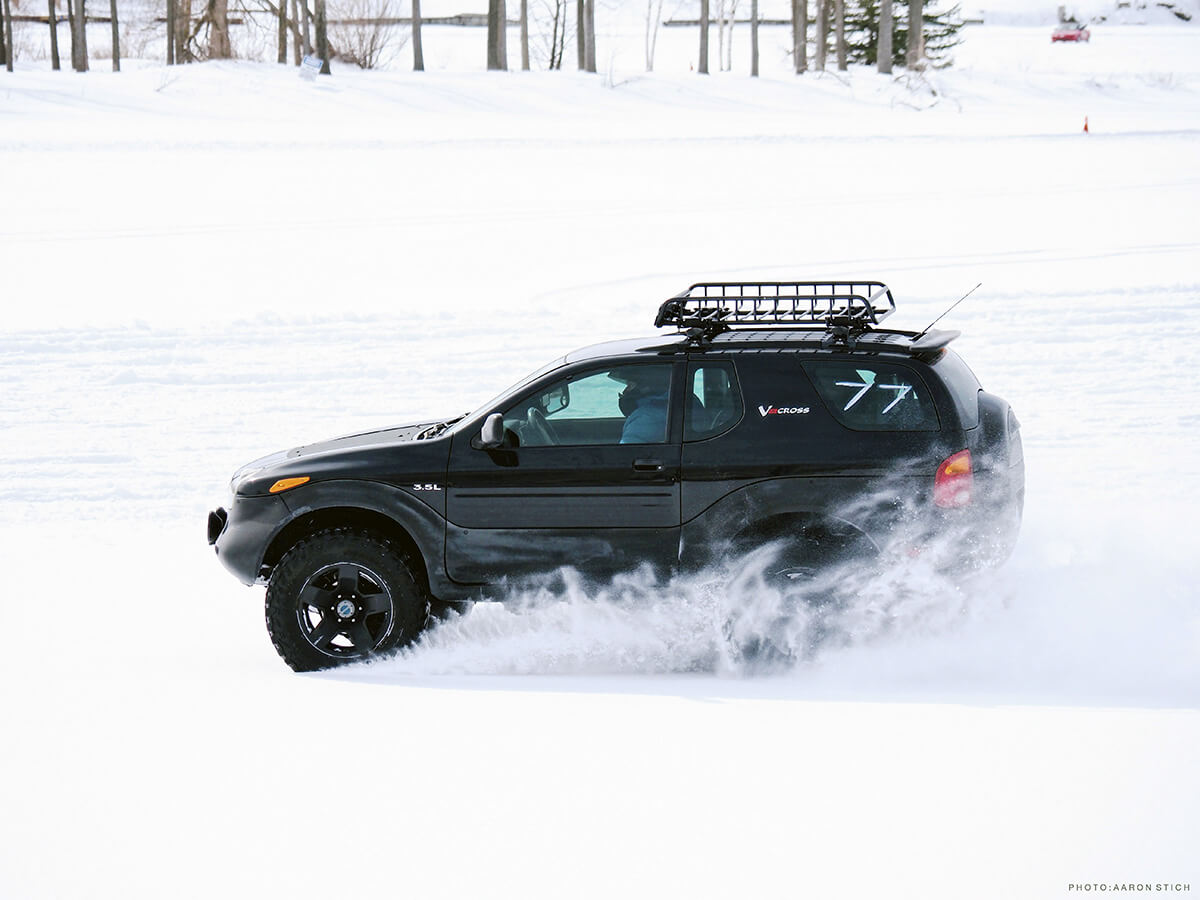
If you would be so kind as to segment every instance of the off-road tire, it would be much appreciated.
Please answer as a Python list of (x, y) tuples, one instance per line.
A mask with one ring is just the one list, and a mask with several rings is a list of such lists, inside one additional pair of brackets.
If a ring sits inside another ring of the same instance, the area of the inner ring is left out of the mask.
[(267, 631), (278, 654), (295, 671), (315, 671), (375, 657), (412, 642), (428, 624), (429, 598), (400, 551), (380, 534), (346, 527), (322, 530), (298, 542), (280, 560), (271, 573), (264, 601)]

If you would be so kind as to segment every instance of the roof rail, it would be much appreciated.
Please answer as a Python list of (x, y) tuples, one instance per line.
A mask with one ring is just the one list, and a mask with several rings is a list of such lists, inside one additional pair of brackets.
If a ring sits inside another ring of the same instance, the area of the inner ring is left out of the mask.
[(787, 282), (713, 282), (696, 284), (661, 304), (655, 322), (655, 327), (672, 326), (688, 330), (694, 339), (703, 339), (734, 328), (823, 328), (830, 331), (830, 343), (853, 345), (853, 338), (866, 332), (895, 310), (895, 303), (889, 288), (879, 281), (791, 281)]

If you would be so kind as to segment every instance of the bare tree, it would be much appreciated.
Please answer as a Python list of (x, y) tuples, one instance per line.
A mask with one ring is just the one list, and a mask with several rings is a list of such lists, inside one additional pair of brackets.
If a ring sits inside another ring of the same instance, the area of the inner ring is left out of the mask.
[(12, 20), (11, 5), (10, 0), (3, 0), (0, 4), (0, 58), (3, 62), (7, 71), (12, 73), (14, 63), (15, 49), (13, 41), (11, 24)]
[(191, 20), (192, 0), (175, 0), (176, 5), (175, 12), (175, 63), (180, 64), (192, 61), (194, 57), (190, 49), (191, 31)]
[(528, 9), (528, 0), (520, 0), (520, 33), (521, 55), (521, 67), (522, 71), (529, 71), (530, 67), (529, 50), (529, 32)]
[[(287, 64), (287, 33), (288, 29), (287, 6), (287, 0), (278, 0), (277, 45), (277, 63), (282, 64)], [(210, 0), (210, 10), (212, 4), (222, 0)], [(212, 46), (210, 37), (210, 57)]]
[(299, 4), (301, 9), (301, 21), (303, 45), (303, 54), (306, 55), (313, 53), (313, 46), (311, 37), (310, 18), (310, 14), (308, 4), (308, 0), (299, 0)]
[(892, 74), (893, 39), (894, 23), (893, 0), (880, 0), (880, 8), (879, 31), (877, 55), (877, 63), (879, 74)]
[(597, 70), (596, 59), (595, 36), (595, 0), (584, 0), (585, 30), (585, 70), (594, 74)]
[(406, 29), (399, 35), (394, 24), (396, 11), (392, 0), (339, 0), (334, 9), (334, 24), (327, 26), (338, 58), (351, 63), (362, 69), (373, 69), (390, 62), (408, 41), (410, 31)]
[(725, 48), (724, 71), (732, 71), (732, 58), (734, 30), (738, 0), (730, 0), (730, 4), (727, 12), (728, 18), (728, 33)]
[(906, 63), (909, 70), (923, 68), (924, 48), (924, 36), (923, 29), (924, 21), (923, 10), (924, 0), (910, 0), (908, 14), (908, 26)]
[[(166, 0), (166, 14), (167, 42), (166, 65), (176, 65), (176, 4), (175, 0)], [(49, 0), (52, 4), (54, 0)]]
[(835, 42), (837, 65), (839, 71), (847, 71), (847, 51), (845, 33), (845, 0), (834, 0), (835, 18)]
[(816, 35), (815, 57), (814, 62), (815, 68), (819, 71), (825, 71), (828, 37), (828, 0), (817, 0)]
[(751, 77), (759, 77), (759, 53), (758, 30), (758, 0), (751, 0)]
[(86, 37), (86, 21), (85, 0), (75, 0), (72, 52), (74, 70), (78, 72), (88, 72), (89, 64)]
[(661, 21), (661, 16), (663, 0), (647, 0), (646, 17), (645, 52), (646, 72), (652, 72), (654, 63), (658, 28)]
[(547, 67), (551, 70), (562, 69), (565, 52), (567, 13), (567, 0), (545, 0), (542, 7), (550, 9), (550, 22), (551, 28), (546, 55)]
[(698, 70), (699, 74), (709, 74), (708, 56), (709, 34), (709, 0), (701, 0), (700, 11), (700, 40)]
[(487, 24), (487, 69), (492, 70), (507, 70), (506, 37), (506, 17), (505, 0), (489, 0)]
[(414, 71), (424, 71), (423, 46), (422, 42), (421, 25), (422, 18), (420, 7), (420, 0), (412, 0), (412, 32)]
[[(293, 65), (297, 66), (301, 65), (302, 59), (302, 55), (301, 36), (299, 30), (299, 12), (297, 0), (291, 0), (291, 27), (293, 35)], [(288, 0), (281, 0), (285, 4)]]
[(112, 68), (114, 72), (120, 72), (120, 48), (117, 5), (115, 0), (110, 0), (110, 10), (112, 43)]
[(585, 22), (586, 18), (585, 9), (585, 0), (576, 0), (576, 33), (577, 67), (580, 71), (586, 71), (586, 43)]
[(807, 30), (808, 26), (807, 9), (808, 0), (792, 0), (792, 20), (793, 54), (794, 69), (796, 74), (802, 74), (807, 71)]
[[(227, 59), (232, 57), (232, 49), (229, 35), (228, 16), (228, 0), (209, 0), (205, 16), (209, 21), (208, 44), (208, 59)], [(286, 24), (286, 10), (287, 0), (279, 0), (281, 21)], [(286, 31), (282, 43), (283, 55), (282, 62), (286, 63)]]
[(322, 61), (320, 74), (331, 75), (327, 27), (326, 0), (314, 0), (314, 8), (316, 47), (317, 53)]
[(56, 5), (55, 0), (48, 0), (48, 7), (49, 13), (48, 17), (50, 32), (50, 43), (52, 68), (55, 72), (60, 70), (60, 60), (57, 33), (57, 28), (58, 18), (56, 12)]

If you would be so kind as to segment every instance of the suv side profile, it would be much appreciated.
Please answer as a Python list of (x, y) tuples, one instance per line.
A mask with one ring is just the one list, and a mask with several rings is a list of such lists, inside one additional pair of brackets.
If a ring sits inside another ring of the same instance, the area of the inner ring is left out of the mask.
[(382, 654), (415, 640), (433, 616), (494, 594), (498, 586), (568, 565), (599, 579), (649, 563), (661, 574), (703, 568), (774, 542), (780, 547), (771, 574), (794, 579), (846, 558), (877, 557), (897, 547), (914, 548), (949, 535), (959, 564), (1002, 561), (1017, 538), (1024, 497), (1024, 466), (1018, 422), (1007, 402), (984, 390), (961, 358), (947, 347), (959, 332), (888, 330), (879, 323), (896, 308), (890, 289), (878, 281), (699, 283), (661, 305), (655, 324), (677, 329), (670, 335), (600, 344), (572, 352), (537, 371), (481, 408), (457, 419), (390, 428), (283, 451), (245, 466), (233, 476), (231, 505), (208, 514), (208, 539), (222, 563), (244, 584), (265, 583), (268, 632), (282, 659), (296, 671), (315, 670)]

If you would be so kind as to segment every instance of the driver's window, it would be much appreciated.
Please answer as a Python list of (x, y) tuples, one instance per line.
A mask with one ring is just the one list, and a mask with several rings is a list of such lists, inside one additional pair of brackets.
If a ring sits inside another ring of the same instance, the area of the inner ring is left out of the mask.
[(504, 426), (518, 437), (518, 446), (531, 447), (664, 443), (667, 438), (670, 386), (672, 365), (655, 363), (616, 366), (563, 379), (527, 398), (504, 413)]

